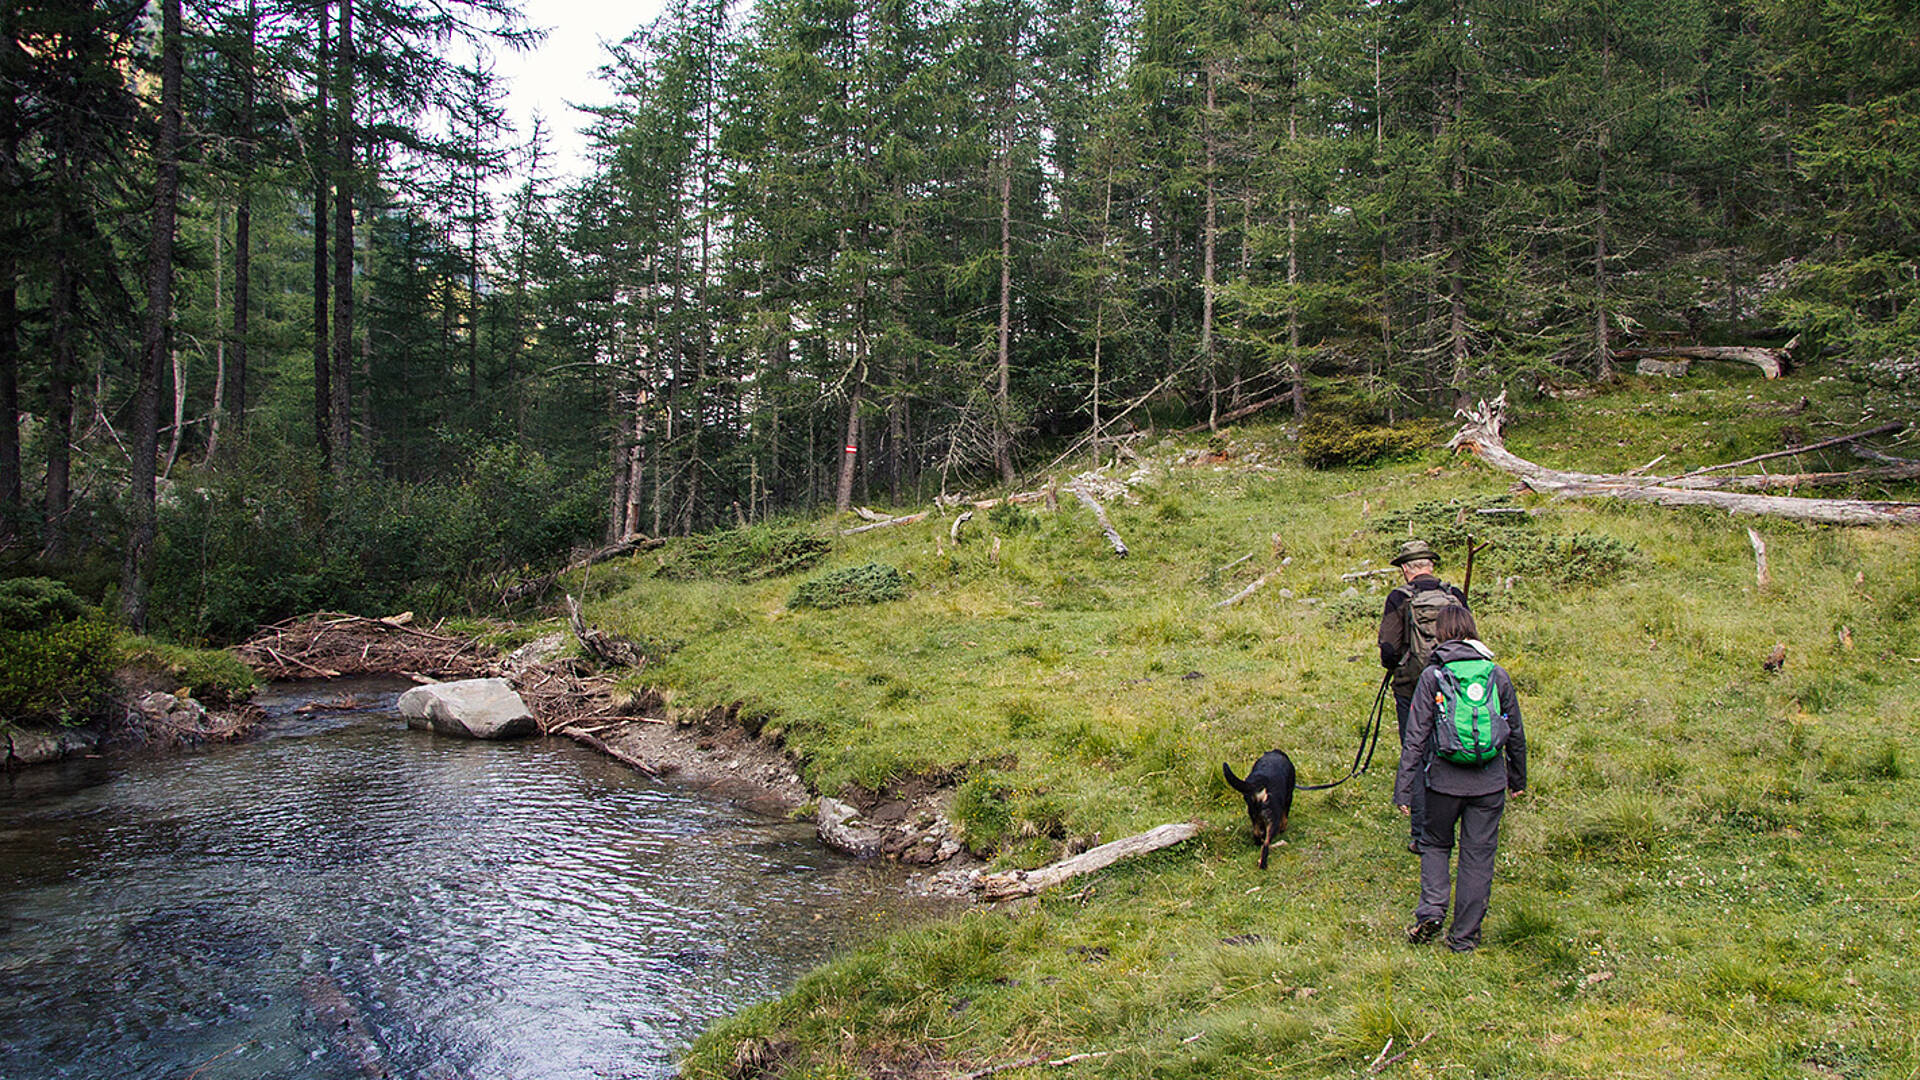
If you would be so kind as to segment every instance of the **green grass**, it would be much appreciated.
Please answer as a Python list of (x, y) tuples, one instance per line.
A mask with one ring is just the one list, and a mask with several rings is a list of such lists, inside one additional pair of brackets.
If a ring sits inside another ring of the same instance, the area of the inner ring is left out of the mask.
[[(1920, 820), (1912, 777), (1919, 768), (1920, 538), (1910, 530), (1839, 530), (1697, 512), (1517, 498), (1537, 514), (1475, 565), (1475, 609), (1521, 693), (1531, 750), (1531, 791), (1506, 817), (1486, 946), (1468, 957), (1403, 944), (1417, 877), (1388, 798), (1393, 736), (1366, 779), (1296, 800), (1289, 842), (1260, 873), (1239, 802), (1218, 774), (1278, 745), (1313, 783), (1343, 771), (1378, 681), (1373, 622), (1387, 582), (1367, 578), (1350, 597), (1339, 575), (1385, 562), (1413, 517), (1504, 498), (1509, 478), (1437, 450), (1409, 463), (1351, 472), (1304, 469), (1277, 427), (1232, 432), (1235, 453), (1258, 450), (1261, 469), (1168, 464), (1178, 447), (1148, 448), (1153, 478), (1110, 512), (1134, 556), (1115, 560), (1082, 507), (976, 521), (956, 548), (942, 520), (833, 539), (822, 571), (884, 562), (906, 575), (903, 600), (826, 610), (788, 608), (797, 576), (738, 581), (665, 579), (652, 556), (593, 574), (595, 624), (678, 644), (646, 677), (690, 707), (736, 699), (777, 728), (819, 792), (934, 772), (956, 778), (967, 842), (1003, 863), (1042, 864), (1076, 838), (1112, 839), (1170, 820), (1209, 821), (1199, 841), (1101, 873), (1086, 891), (904, 929), (813, 974), (785, 997), (715, 1026), (688, 1053), (685, 1076), (855, 1077), (927, 1060), (955, 1073), (1027, 1057), (1115, 1051), (1071, 1068), (1007, 1071), (1002, 1077), (1362, 1076), (1387, 1042), (1409, 1053), (1384, 1076), (1920, 1077)], [(1731, 460), (1851, 429), (1866, 401), (1846, 380), (1806, 375), (1771, 383), (1718, 371), (1681, 382), (1634, 382), (1597, 401), (1522, 405), (1508, 444), (1538, 462), (1595, 472), (1631, 469), (1665, 453), (1659, 472)], [(1537, 557), (1581, 538), (1604, 556), (1593, 574), (1559, 575)], [(1256, 596), (1226, 611), (1211, 607), (1278, 562), (1276, 549), (1293, 561)], [(1775, 583), (1757, 590), (1747, 527), (1767, 537)], [(1789, 648), (1784, 671), (1759, 668), (1776, 641)], [(1914, 498), (1898, 488), (1853, 494)]]

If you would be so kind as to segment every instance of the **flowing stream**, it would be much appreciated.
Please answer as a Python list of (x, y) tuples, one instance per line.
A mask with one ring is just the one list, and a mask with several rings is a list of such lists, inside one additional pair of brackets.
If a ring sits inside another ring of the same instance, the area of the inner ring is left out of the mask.
[(79, 761), (0, 777), (0, 1074), (12, 1080), (47, 1078), (415, 1078), (463, 1080), (672, 1076), (673, 1057), (711, 1020), (781, 992), (834, 951), (913, 914), (896, 868), (853, 863), (820, 847), (808, 826), (773, 820), (654, 781), (561, 739), (481, 744), (406, 730), (391, 707), (401, 685), (365, 682), (275, 690), (261, 701), (273, 716), (262, 739), (176, 755)]

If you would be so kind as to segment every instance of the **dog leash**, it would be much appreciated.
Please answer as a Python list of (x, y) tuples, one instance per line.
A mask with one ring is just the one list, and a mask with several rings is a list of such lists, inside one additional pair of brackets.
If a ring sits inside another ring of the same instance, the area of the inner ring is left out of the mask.
[(1389, 670), (1383, 676), (1367, 723), (1363, 728), (1361, 739), (1348, 773), (1339, 779), (1329, 783), (1316, 785), (1298, 785), (1295, 790), (1304, 791), (1327, 790), (1338, 786), (1353, 778), (1364, 774), (1369, 770), (1383, 722), (1384, 705), (1393, 672)]

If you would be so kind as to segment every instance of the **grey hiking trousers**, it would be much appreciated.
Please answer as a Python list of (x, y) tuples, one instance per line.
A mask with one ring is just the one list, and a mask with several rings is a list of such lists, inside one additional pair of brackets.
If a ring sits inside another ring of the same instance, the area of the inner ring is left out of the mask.
[[(1426, 827), (1421, 850), (1421, 897), (1414, 913), (1414, 922), (1444, 919), (1452, 896), (1453, 920), (1445, 942), (1455, 951), (1473, 950), (1481, 941), (1481, 924), (1488, 908), (1500, 825), (1507, 793), (1503, 790), (1476, 796), (1457, 796), (1429, 789), (1426, 794)], [(1457, 876), (1450, 873), (1457, 826), (1459, 851)]]

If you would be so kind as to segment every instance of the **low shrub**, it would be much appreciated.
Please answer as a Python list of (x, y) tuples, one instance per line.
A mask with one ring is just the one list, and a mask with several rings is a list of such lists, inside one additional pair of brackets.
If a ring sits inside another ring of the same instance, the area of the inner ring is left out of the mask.
[(0, 631), (30, 631), (44, 629), (77, 620), (86, 613), (86, 603), (62, 582), (42, 577), (22, 577), (0, 581)]
[(13, 720), (75, 722), (85, 717), (107, 696), (119, 658), (117, 629), (103, 616), (89, 616), (33, 630), (0, 630), (0, 717)]
[(1560, 586), (1596, 586), (1612, 581), (1637, 561), (1640, 554), (1633, 544), (1604, 534), (1582, 531), (1570, 534), (1550, 534), (1540, 531), (1538, 518), (1513, 504), (1509, 496), (1503, 494), (1477, 498), (1425, 501), (1401, 511), (1384, 514), (1372, 524), (1375, 533), (1397, 540), (1413, 535), (1425, 540), (1444, 556), (1458, 556), (1442, 567), (1442, 575), (1464, 571), (1464, 556), (1470, 538), (1486, 546), (1479, 559), (1485, 571)]
[(1434, 445), (1439, 433), (1438, 426), (1430, 422), (1418, 422), (1395, 426), (1357, 425), (1341, 416), (1318, 414), (1302, 424), (1299, 443), (1303, 462), (1311, 468), (1322, 469), (1369, 466), (1414, 457)]
[(248, 699), (258, 685), (258, 678), (251, 668), (225, 650), (193, 648), (163, 643), (143, 638), (134, 638), (124, 646), (124, 662), (164, 678), (171, 687), (187, 689), (192, 697), (206, 705), (221, 706)]
[(897, 599), (905, 594), (905, 579), (896, 567), (880, 563), (869, 564), (832, 571), (811, 578), (797, 586), (788, 601), (788, 607), (825, 609), (856, 604), (873, 604)]
[(661, 576), (681, 580), (711, 579), (744, 582), (788, 575), (808, 570), (818, 565), (832, 548), (829, 541), (815, 534), (808, 526), (791, 523), (765, 523), (692, 536), (672, 544), (661, 556)]

